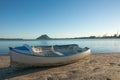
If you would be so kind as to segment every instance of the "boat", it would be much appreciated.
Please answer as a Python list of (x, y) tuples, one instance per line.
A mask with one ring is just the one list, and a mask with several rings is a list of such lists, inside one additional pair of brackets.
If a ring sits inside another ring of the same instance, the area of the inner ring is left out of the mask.
[(9, 47), (9, 52), (11, 61), (10, 64), (11, 67), (19, 68), (23, 68), (31, 66), (31, 67), (36, 66), (42, 67), (47, 66), (55, 66), (69, 64), (75, 62), (84, 57), (90, 54), (90, 50), (91, 52), (90, 48), (86, 47), (85, 48), (81, 48), (76, 44), (61, 45), (45, 46), (32, 46), (25, 44), (24, 45), (16, 47)]

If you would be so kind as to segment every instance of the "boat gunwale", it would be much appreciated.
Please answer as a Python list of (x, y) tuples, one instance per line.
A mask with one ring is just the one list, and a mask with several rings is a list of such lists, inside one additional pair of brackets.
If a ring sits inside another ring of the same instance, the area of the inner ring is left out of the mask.
[[(81, 54), (90, 50), (91, 49), (87, 49), (83, 51), (72, 54), (68, 55), (61, 55), (49, 56), (37, 55), (33, 54), (35, 53), (29, 54), (28, 54), (15, 50), (13, 49), (15, 48), (9, 50), (12, 51), (18, 54), (25, 55), (33, 56), (38, 57), (65, 57), (72, 56), (77, 54)], [(11, 54), (11, 56), (12, 56), (12, 55)]]

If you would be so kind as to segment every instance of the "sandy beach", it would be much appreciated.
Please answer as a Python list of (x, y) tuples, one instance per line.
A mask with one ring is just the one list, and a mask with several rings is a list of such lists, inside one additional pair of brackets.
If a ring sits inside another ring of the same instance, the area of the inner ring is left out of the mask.
[(0, 56), (0, 80), (120, 80), (120, 53), (111, 53), (109, 54), (93, 54), (88, 57), (81, 59), (75, 63), (74, 63), (67, 65), (55, 67), (50, 67), (34, 68), (26, 69), (22, 70), (14, 71), (9, 67), (10, 65), (10, 57), (8, 56)]

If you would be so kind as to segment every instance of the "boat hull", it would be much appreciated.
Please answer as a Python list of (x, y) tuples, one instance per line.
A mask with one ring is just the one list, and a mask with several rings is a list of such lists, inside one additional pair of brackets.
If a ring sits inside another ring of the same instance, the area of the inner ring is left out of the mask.
[(56, 57), (49, 57), (41, 56), (29, 55), (21, 54), (17, 52), (11, 50), (10, 52), (11, 60), (11, 67), (16, 68), (22, 68), (31, 67), (29, 66), (33, 67), (33, 66), (37, 67), (40, 66), (38, 67), (47, 66), (54, 66), (63, 65), (67, 64), (72, 63), (79, 60), (80, 59), (90, 54), (90, 49), (87, 50), (73, 55), (68, 56)]

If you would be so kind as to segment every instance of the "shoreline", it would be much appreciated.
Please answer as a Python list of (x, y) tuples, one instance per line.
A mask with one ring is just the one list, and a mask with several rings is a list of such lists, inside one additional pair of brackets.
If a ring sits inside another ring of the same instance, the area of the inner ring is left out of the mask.
[[(107, 53), (109, 52), (105, 53), (92, 53), (89, 55), (93, 55), (102, 54), (120, 54), (120, 52), (115, 52)], [(0, 54), (0, 56), (10, 56), (10, 54)]]
[[(22, 70), (14, 71), (9, 67), (10, 65), (10, 56), (0, 56), (0, 80), (8, 80), (6, 79), (13, 80), (45, 80), (120, 80), (120, 53), (105, 53), (101, 54), (102, 53), (98, 54), (93, 54), (89, 56), (74, 63), (66, 65), (54, 67), (44, 68), (45, 67), (39, 68), (34, 68), (26, 69)], [(108, 55), (109, 54), (111, 55)]]
[(53, 38), (45, 39), (47, 38), (41, 39), (31, 39), (17, 38), (0, 38), (0, 41), (6, 40), (7, 41), (13, 41), (11, 40), (19, 41), (23, 41), (30, 40), (28, 41), (39, 40), (63, 40), (76, 39), (120, 39), (120, 37), (75, 37), (71, 38)]

